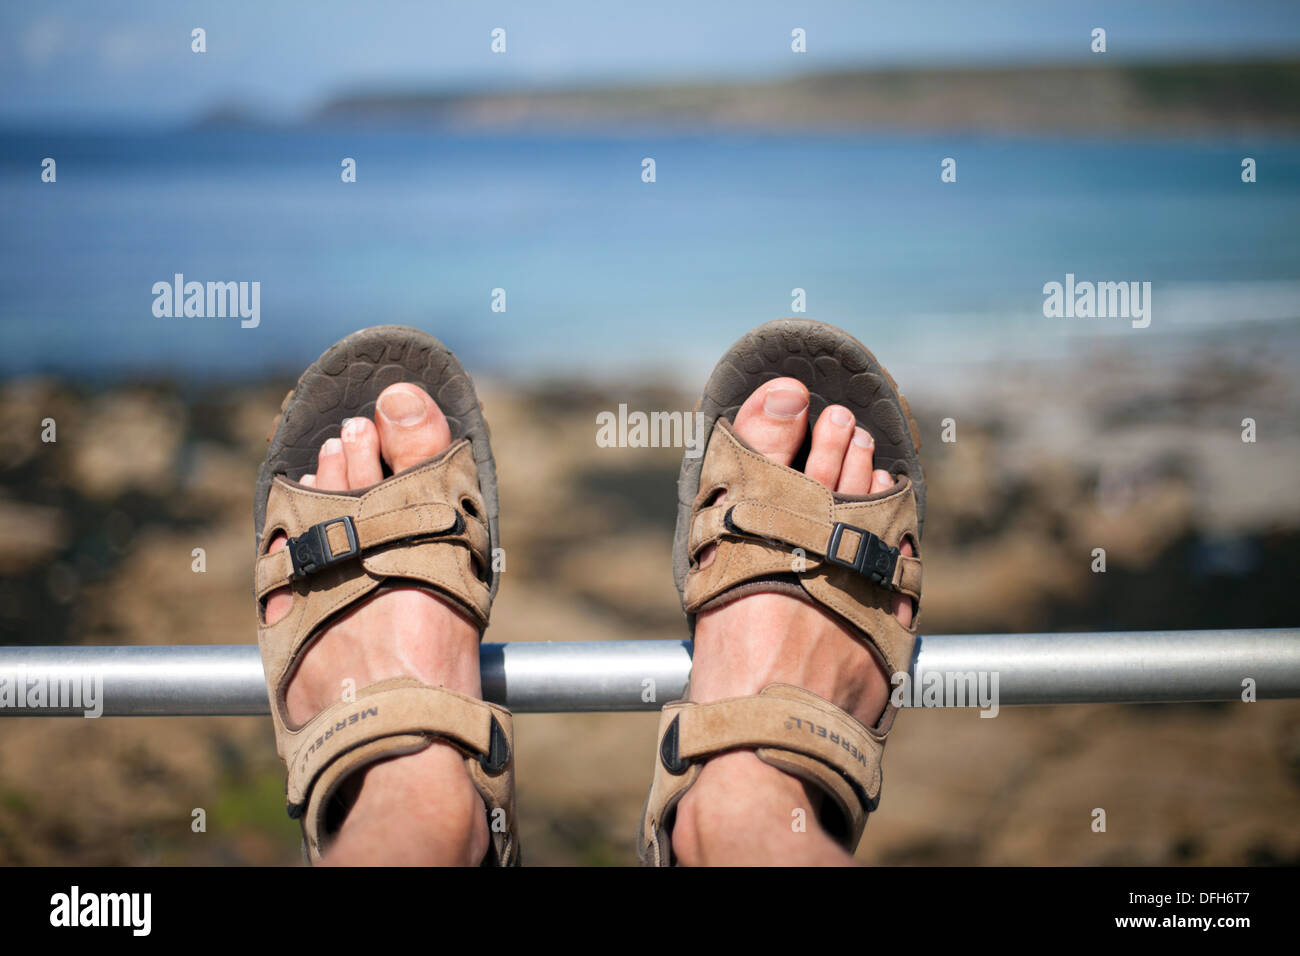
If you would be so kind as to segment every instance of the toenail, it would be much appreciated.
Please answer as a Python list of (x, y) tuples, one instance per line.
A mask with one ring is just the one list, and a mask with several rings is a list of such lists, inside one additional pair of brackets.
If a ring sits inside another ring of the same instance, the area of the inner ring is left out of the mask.
[(849, 410), (843, 407), (837, 406), (831, 409), (830, 415), (832, 423), (838, 426), (843, 427), (854, 423), (854, 416)]
[(324, 442), (321, 451), (322, 456), (329, 456), (343, 454), (343, 448), (342, 441), (337, 438), (330, 438)]
[(378, 409), (385, 419), (396, 425), (409, 426), (421, 423), (426, 418), (426, 406), (418, 397), (405, 390), (391, 391), (382, 396), (378, 404)]
[(353, 418), (343, 420), (341, 432), (343, 438), (350, 440), (356, 438), (360, 429), (359, 419)]
[(869, 432), (861, 428), (856, 428), (853, 438), (853, 444), (859, 447), (869, 449), (874, 447), (874, 442)]
[(800, 414), (808, 405), (807, 396), (801, 391), (790, 389), (774, 389), (766, 395), (764, 403), (764, 410), (770, 417), (785, 419), (793, 418)]

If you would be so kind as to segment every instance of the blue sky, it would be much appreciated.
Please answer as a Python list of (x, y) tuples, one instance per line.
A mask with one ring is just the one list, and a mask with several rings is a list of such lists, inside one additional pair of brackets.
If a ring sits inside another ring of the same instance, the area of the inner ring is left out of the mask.
[[(669, 0), (632, 3), (567, 0), (520, 3), (440, 3), (433, 0), (319, 0), (298, 4), (273, 0), (221, 0), (217, 2), (54, 0), (37, 4), (6, 3), (0, 9), (0, 120), (179, 120), (221, 103), (248, 103), (272, 116), (293, 116), (340, 92), (357, 89), (424, 88), (467, 89), (506, 86), (771, 76), (849, 66), (1047, 63), (1089, 59), (1089, 33), (1096, 25), (1108, 29), (1109, 57), (1132, 60), (1295, 53), (1300, 50), (1300, 0), (1092, 0), (1061, 3), (1044, 0), (933, 0), (929, 2), (750, 2), (722, 4)], [(807, 30), (808, 54), (790, 53), (790, 30), (797, 26)], [(208, 53), (190, 53), (190, 30), (197, 26), (207, 30)], [(507, 54), (489, 53), (492, 28), (507, 29)]]

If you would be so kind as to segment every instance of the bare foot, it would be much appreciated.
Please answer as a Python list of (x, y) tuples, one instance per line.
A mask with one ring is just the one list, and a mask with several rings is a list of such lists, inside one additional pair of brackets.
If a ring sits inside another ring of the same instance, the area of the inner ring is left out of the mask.
[[(890, 690), (889, 675), (857, 636), (826, 611), (785, 594), (759, 592), (698, 615), (689, 699), (700, 703), (755, 694), (774, 681), (803, 687), (838, 705), (867, 727), (874, 727), (884, 712)], [(821, 792), (759, 760), (752, 751), (740, 750), (720, 755), (706, 762), (697, 781), (679, 803), (672, 837), (674, 854), (686, 865), (849, 865), (853, 858), (815, 823)], [(895, 483), (887, 471), (873, 469), (874, 440), (843, 406), (829, 406), (816, 421), (805, 473), (838, 493), (867, 494), (885, 490)], [(747, 399), (734, 420), (735, 433), (756, 451), (781, 464), (791, 465), (807, 430), (809, 400), (807, 388), (795, 379), (784, 378), (765, 383)], [(908, 627), (914, 614), (910, 599), (898, 594), (892, 611)], [(796, 831), (790, 824), (794, 809), (804, 809), (808, 832)], [(701, 566), (714, 559), (711, 550), (701, 555)], [(901, 553), (912, 555), (911, 544), (904, 542)]]
[[(355, 606), (322, 631), (303, 656), (286, 692), (287, 717), (298, 727), (341, 698), (348, 680), (355, 691), (383, 679), (408, 676), (473, 697), (481, 697), (478, 629), (451, 604), (426, 591), (411, 587), (387, 590)], [(353, 775), (346, 784), (354, 800), (322, 863), (328, 865), (477, 865), (486, 854), (489, 838), (484, 804), (466, 772), (462, 755), (449, 744), (437, 743), (418, 753), (377, 762)], [(316, 474), (304, 476), (302, 483), (328, 492), (364, 488), (384, 479), (381, 459), (395, 472), (420, 464), (451, 445), (447, 421), (430, 396), (417, 385), (402, 383), (387, 387), (377, 400), (376, 419), (352, 418), (343, 425), (341, 439), (329, 439), (320, 449)], [(293, 603), (287, 587), (268, 595), (265, 614), (268, 625), (282, 619)], [(271, 543), (270, 550), (282, 549), (287, 541), (282, 533)]]

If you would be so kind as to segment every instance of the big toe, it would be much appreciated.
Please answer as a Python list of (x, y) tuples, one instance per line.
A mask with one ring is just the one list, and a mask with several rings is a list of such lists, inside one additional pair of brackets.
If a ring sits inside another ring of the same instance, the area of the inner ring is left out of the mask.
[(450, 430), (446, 418), (431, 397), (419, 386), (408, 383), (398, 383), (386, 388), (377, 399), (375, 420), (378, 431), (382, 456), (395, 473), (425, 462), (445, 449), (451, 444)]
[(809, 394), (807, 388), (798, 380), (791, 378), (779, 378), (765, 384), (753, 392), (738, 411), (734, 424), (735, 434), (757, 452), (782, 465), (790, 465), (798, 452), (807, 429)]

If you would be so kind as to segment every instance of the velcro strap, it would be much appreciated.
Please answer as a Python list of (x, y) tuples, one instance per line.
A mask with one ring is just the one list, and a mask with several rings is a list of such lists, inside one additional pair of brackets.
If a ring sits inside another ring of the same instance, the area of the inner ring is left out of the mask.
[(693, 514), (689, 540), (689, 548), (692, 556), (696, 555), (705, 547), (716, 542), (723, 535), (729, 532), (725, 518), (732, 505), (725, 502), (701, 508)]
[(756, 696), (721, 700), (707, 704), (684, 704), (663, 736), (660, 758), (669, 773), (684, 773), (691, 762), (728, 750), (770, 748), (814, 758), (842, 775), (851, 785), (866, 810), (873, 809), (880, 790), (880, 759), (884, 744), (850, 715), (814, 694), (791, 685), (772, 684)]
[[(701, 509), (693, 519), (690, 544), (693, 553), (725, 534), (742, 533), (768, 541), (778, 541), (785, 545), (854, 569), (883, 587), (919, 598), (922, 584), (922, 561), (918, 558), (901, 554), (864, 530), (845, 521), (830, 521), (813, 517), (782, 505), (756, 499), (749, 499), (732, 503), (726, 502)], [(872, 556), (871, 543), (889, 550), (888, 563), (879, 577), (859, 558)], [(838, 519), (842, 511), (854, 505), (832, 505), (832, 514)], [(908, 494), (909, 488), (905, 478), (898, 488), (897, 494)], [(830, 554), (832, 541), (837, 547)]]
[[(476, 519), (466, 520), (457, 510), (446, 504), (424, 503), (414, 504), (356, 518), (347, 515), (314, 526), (292, 540), (289, 546), (258, 557), (256, 568), (256, 586), (259, 599), (275, 589), (287, 586), (295, 576), (293, 545), (317, 528), (321, 529), (332, 558), (350, 557), (400, 541), (434, 537), (466, 545), (480, 555), (486, 555), (489, 548), (487, 529)], [(349, 523), (355, 534), (357, 550), (349, 552)], [(346, 508), (357, 499), (340, 496), (340, 509)]]
[(356, 700), (337, 702), (291, 735), (299, 740), (288, 773), (287, 799), (291, 815), (298, 816), (303, 811), (315, 780), (329, 764), (350, 750), (383, 738), (411, 735), (445, 739), (476, 756), (487, 772), (499, 772), (510, 760), (510, 740), (490, 705), (444, 688), (423, 685), (411, 679), (398, 678), (372, 684), (358, 692)]

